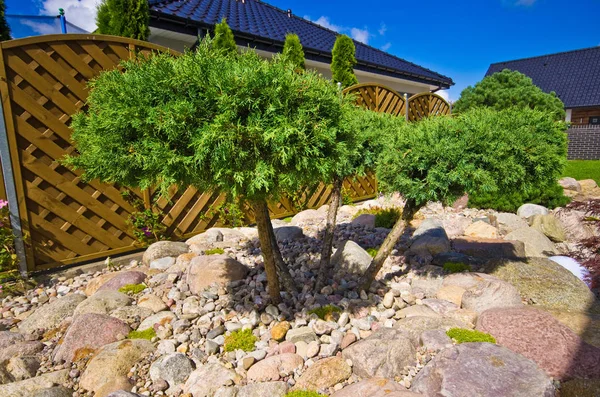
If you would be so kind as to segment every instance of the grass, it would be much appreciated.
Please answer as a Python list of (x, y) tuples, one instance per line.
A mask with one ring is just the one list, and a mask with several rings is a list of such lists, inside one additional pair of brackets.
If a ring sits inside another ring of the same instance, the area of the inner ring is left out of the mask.
[(577, 180), (590, 179), (595, 180), (600, 186), (600, 160), (569, 160), (563, 174), (564, 177), (571, 177)]
[(134, 295), (139, 293), (146, 289), (148, 287), (144, 284), (128, 284), (124, 286), (120, 288), (119, 287), (119, 292), (127, 294), (128, 293), (134, 294)]
[(297, 391), (292, 391), (286, 394), (285, 397), (326, 397), (325, 395), (317, 393), (316, 391), (302, 390), (295, 390)]
[(373, 208), (363, 209), (356, 213), (354, 219), (361, 215), (366, 214), (370, 214), (375, 215), (375, 227), (379, 227), (384, 228), (391, 229), (400, 217), (401, 215), (401, 210), (397, 208), (391, 208), (371, 207)]
[(326, 305), (308, 311), (309, 314), (315, 314), (321, 319), (325, 320), (326, 317), (334, 312), (341, 312), (341, 310), (339, 307), (332, 305)]
[(257, 337), (256, 337), (249, 328), (244, 330), (239, 330), (231, 332), (231, 334), (225, 337), (225, 341), (224, 348), (225, 352), (231, 352), (237, 350), (242, 350), (248, 352), (255, 350), (255, 342), (257, 341)]
[(452, 328), (446, 332), (449, 337), (454, 340), (458, 343), (477, 342), (486, 342), (495, 344), (496, 342), (495, 338), (489, 334), (474, 330), (465, 329), (457, 328)]
[(219, 255), (224, 254), (224, 250), (221, 248), (213, 248), (215, 249), (210, 249), (205, 251), (205, 255)]
[(443, 268), (447, 273), (453, 274), (455, 273), (470, 272), (471, 270), (470, 266), (467, 264), (462, 263), (458, 262), (448, 262), (444, 263)]
[(148, 329), (141, 331), (130, 331), (128, 335), (128, 339), (143, 339), (150, 340), (155, 337), (156, 337), (156, 333), (154, 329), (152, 328), (148, 328)]

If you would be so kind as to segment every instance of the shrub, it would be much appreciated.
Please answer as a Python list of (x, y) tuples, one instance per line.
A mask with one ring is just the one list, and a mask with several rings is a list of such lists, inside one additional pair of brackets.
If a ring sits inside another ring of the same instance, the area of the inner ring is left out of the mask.
[(458, 343), (475, 342), (486, 342), (495, 344), (496, 342), (495, 338), (492, 335), (475, 330), (456, 328), (452, 328), (446, 332), (449, 337), (454, 340)]
[(97, 32), (101, 34), (115, 35), (125, 37), (141, 40), (147, 40), (150, 34), (149, 23), (149, 10), (148, 1), (144, 0), (103, 0), (98, 7), (96, 20), (98, 27)]
[(530, 78), (519, 72), (506, 69), (485, 78), (473, 87), (470, 86), (463, 90), (459, 99), (453, 106), (453, 110), (457, 112), (463, 112), (476, 107), (490, 107), (496, 110), (502, 110), (513, 107), (539, 110), (551, 114), (554, 120), (563, 120), (565, 116), (564, 105), (554, 92), (548, 94), (543, 92), (539, 87), (535, 86)]
[(297, 391), (292, 391), (287, 393), (284, 397), (326, 397), (326, 396), (315, 391), (305, 390), (295, 390)]
[(128, 284), (124, 286), (120, 288), (119, 287), (119, 292), (128, 294), (129, 293), (134, 294), (134, 295), (139, 293), (146, 289), (148, 287), (144, 284)]
[(302, 45), (299, 38), (296, 34), (290, 33), (286, 35), (283, 51), (282, 54), (282, 58), (286, 61), (292, 64), (296, 72), (304, 71), (305, 67), (305, 57)]
[(0, 41), (10, 40), (11, 39), (11, 35), (10, 28), (6, 20), (5, 15), (5, 2), (4, 0), (0, 0)]
[(443, 268), (446, 272), (451, 274), (465, 272), (470, 272), (471, 270), (470, 266), (467, 264), (462, 263), (458, 262), (448, 262), (444, 263)]
[(366, 214), (370, 214), (375, 215), (375, 227), (379, 227), (384, 228), (391, 229), (401, 216), (401, 209), (395, 208), (390, 208), (372, 207), (370, 208), (362, 209), (353, 217), (356, 218), (361, 215)]
[(309, 314), (316, 314), (320, 319), (324, 320), (330, 315), (335, 312), (336, 313), (340, 313), (341, 311), (342, 310), (338, 307), (333, 305), (325, 305), (308, 311)]
[(332, 53), (331, 71), (334, 82), (340, 82), (344, 88), (357, 84), (358, 82), (353, 69), (357, 62), (355, 56), (356, 49), (353, 40), (346, 35), (338, 35), (333, 48)]
[(223, 18), (220, 23), (216, 24), (215, 29), (215, 38), (213, 42), (213, 49), (219, 50), (228, 55), (233, 55), (237, 54), (237, 48), (234, 36), (232, 31), (227, 23), (225, 18)]
[(213, 248), (215, 249), (210, 249), (205, 251), (204, 254), (207, 255), (219, 255), (224, 254), (224, 250), (221, 248)]
[(248, 352), (252, 352), (255, 348), (255, 342), (257, 341), (257, 337), (252, 333), (252, 330), (248, 329), (232, 331), (229, 335), (225, 336), (225, 341), (224, 348), (225, 352), (231, 352), (237, 350), (242, 350)]
[(0, 199), (0, 273), (9, 272), (14, 276), (18, 267), (18, 258), (15, 251), (14, 242), (14, 236), (10, 224), (8, 202)]
[(128, 335), (128, 339), (143, 339), (150, 340), (156, 337), (156, 333), (154, 329), (152, 328), (148, 328), (148, 329), (140, 331), (130, 331)]
[(486, 193), (484, 192), (476, 192), (469, 195), (469, 207), (473, 208), (488, 209), (493, 209), (498, 211), (515, 213), (522, 204), (529, 203), (538, 204), (550, 208), (562, 207), (569, 203), (571, 199), (564, 195), (564, 189), (555, 182), (546, 187), (532, 187), (528, 194), (522, 191)]

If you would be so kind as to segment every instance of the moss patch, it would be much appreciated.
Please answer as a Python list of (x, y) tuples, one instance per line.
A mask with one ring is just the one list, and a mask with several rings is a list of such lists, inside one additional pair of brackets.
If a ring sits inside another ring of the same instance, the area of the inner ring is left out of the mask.
[(210, 249), (205, 251), (205, 255), (217, 255), (224, 254), (224, 250), (221, 248), (213, 248), (215, 249)]
[(452, 328), (446, 332), (449, 337), (454, 340), (458, 343), (473, 342), (486, 342), (495, 344), (496, 342), (495, 338), (489, 334), (474, 330), (465, 329), (457, 328)]
[(257, 341), (257, 337), (254, 335), (250, 329), (241, 330), (235, 331), (225, 337), (225, 341), (224, 348), (225, 352), (229, 352), (237, 350), (242, 350), (248, 352), (255, 350), (255, 342)]
[(368, 214), (375, 215), (375, 227), (380, 227), (389, 229), (393, 228), (394, 224), (398, 221), (402, 213), (400, 209), (396, 208), (391, 208), (371, 207), (373, 208), (363, 209), (356, 213), (355, 218), (359, 216), (364, 214)]
[(128, 284), (124, 286), (120, 288), (119, 287), (119, 292), (128, 294), (129, 293), (133, 294), (137, 294), (141, 292), (147, 288), (148, 287), (144, 284)]
[(330, 315), (335, 312), (339, 313), (342, 310), (338, 307), (333, 305), (326, 305), (308, 311), (309, 314), (316, 314), (319, 318), (324, 320), (328, 315)]
[(471, 271), (470, 265), (459, 262), (447, 262), (443, 264), (443, 268), (446, 272), (452, 274), (456, 273), (469, 272)]
[(142, 331), (133, 331), (129, 332), (128, 337), (128, 339), (143, 339), (150, 340), (155, 337), (156, 337), (156, 333), (154, 329), (150, 328)]
[(378, 248), (367, 248), (366, 251), (370, 256), (374, 258), (377, 254), (378, 252)]
[(293, 217), (287, 217), (283, 219), (283, 222), (290, 223), (292, 221)]
[(285, 397), (326, 397), (325, 395), (315, 392), (317, 391), (301, 390), (296, 390), (298, 391), (293, 391), (286, 394)]

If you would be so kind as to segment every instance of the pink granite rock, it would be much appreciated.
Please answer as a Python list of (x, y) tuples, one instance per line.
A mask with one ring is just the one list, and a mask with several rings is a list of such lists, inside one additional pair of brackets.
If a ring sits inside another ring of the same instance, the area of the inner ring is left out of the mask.
[(269, 357), (253, 365), (248, 371), (247, 376), (249, 381), (262, 382), (280, 380), (280, 373), (290, 373), (304, 364), (304, 360), (297, 354), (285, 353)]
[(138, 271), (128, 271), (117, 274), (119, 275), (112, 278), (102, 285), (97, 291), (112, 290), (118, 290), (122, 287), (126, 285), (133, 284), (139, 284), (143, 282), (146, 278), (146, 274)]
[(361, 381), (357, 383), (350, 385), (335, 393), (330, 397), (413, 397), (418, 397), (423, 395), (415, 393), (409, 391), (399, 384), (389, 379), (376, 377)]

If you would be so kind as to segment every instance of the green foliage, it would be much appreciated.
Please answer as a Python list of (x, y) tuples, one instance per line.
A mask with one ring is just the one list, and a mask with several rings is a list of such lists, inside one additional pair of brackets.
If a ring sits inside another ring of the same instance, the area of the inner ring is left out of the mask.
[(449, 337), (454, 340), (458, 343), (473, 342), (486, 342), (495, 344), (496, 342), (495, 338), (492, 335), (475, 330), (456, 328), (452, 328), (446, 332)]
[(139, 293), (146, 289), (148, 287), (144, 284), (127, 284), (120, 288), (119, 287), (119, 292), (127, 294), (131, 294), (134, 295)]
[(384, 192), (400, 192), (418, 207), (430, 201), (440, 201), (449, 204), (466, 192), (470, 195), (521, 193), (531, 195), (536, 188), (556, 183), (566, 161), (566, 144), (565, 123), (556, 122), (546, 113), (535, 110), (513, 108), (497, 111), (487, 108), (478, 108), (452, 117), (438, 117), (426, 119), (416, 123), (406, 124), (391, 132), (385, 133), (380, 138), (386, 142), (376, 169), (380, 190)]
[(287, 217), (283, 219), (284, 222), (289, 223), (290, 223), (293, 218), (294, 217)]
[(591, 179), (595, 180), (597, 184), (600, 184), (600, 160), (568, 160), (564, 171), (562, 176), (575, 178), (576, 180), (580, 180)]
[(74, 116), (72, 138), (79, 152), (79, 156), (68, 156), (63, 163), (85, 171), (84, 177), (143, 189), (157, 186), (165, 194), (173, 184), (188, 185), (249, 200), (261, 200), (299, 191), (303, 187), (318, 181), (327, 180), (345, 152), (340, 149), (338, 127), (342, 124), (344, 114), (356, 108), (345, 99), (341, 99), (335, 86), (314, 72), (294, 73), (285, 62), (264, 60), (251, 50), (233, 58), (213, 49), (212, 42), (206, 38), (194, 52), (188, 52), (176, 58), (163, 54), (123, 62), (124, 72), (116, 70), (104, 72), (91, 82), (87, 110)]
[(297, 391), (292, 391), (287, 393), (284, 397), (326, 397), (326, 396), (315, 391), (305, 390), (295, 390)]
[(366, 251), (370, 256), (374, 258), (377, 254), (379, 250), (378, 248), (367, 248)]
[(384, 228), (391, 229), (400, 217), (402, 213), (401, 209), (395, 208), (390, 208), (372, 207), (361, 210), (355, 214), (354, 218), (364, 214), (370, 214), (375, 215), (375, 227), (379, 227)]
[(231, 352), (237, 350), (242, 350), (248, 352), (252, 352), (255, 348), (255, 342), (259, 339), (253, 334), (251, 329), (244, 329), (231, 332), (229, 335), (225, 336), (225, 341), (224, 348), (225, 352)]
[(205, 255), (219, 255), (224, 254), (224, 250), (221, 248), (213, 248), (215, 249), (211, 249), (204, 251)]
[(539, 87), (535, 86), (530, 78), (523, 74), (517, 71), (511, 71), (506, 69), (485, 78), (474, 86), (470, 86), (463, 90), (459, 99), (453, 106), (454, 112), (463, 112), (476, 107), (490, 107), (497, 110), (507, 109), (512, 107), (536, 109), (542, 111), (548, 112), (553, 115), (554, 120), (563, 120), (565, 116), (564, 105), (554, 92), (548, 94), (543, 92)]
[(11, 39), (11, 35), (10, 28), (6, 20), (5, 15), (5, 0), (0, 0), (0, 41), (12, 40)]
[(473, 208), (490, 209), (505, 212), (511, 212), (515, 213), (522, 204), (529, 203), (538, 204), (550, 208), (562, 207), (570, 202), (570, 198), (566, 197), (562, 188), (559, 184), (555, 182), (546, 187), (541, 187), (535, 186), (527, 193), (520, 190), (514, 191), (507, 191), (491, 193), (481, 192), (474, 193), (469, 196), (469, 206)]
[(340, 82), (344, 88), (357, 84), (358, 82), (353, 69), (357, 62), (355, 56), (355, 46), (353, 40), (346, 35), (339, 35), (336, 40), (332, 52), (332, 58), (331, 69), (334, 82)]
[(223, 18), (222, 21), (215, 26), (215, 37), (213, 43), (213, 48), (229, 55), (233, 55), (237, 54), (237, 48), (234, 36), (232, 31), (227, 23), (225, 18)]
[(245, 213), (239, 199), (228, 196), (225, 201), (217, 205), (212, 206), (207, 212), (200, 216), (200, 220), (211, 221), (215, 216), (218, 220), (221, 226), (230, 227), (239, 227), (244, 225)]
[(125, 37), (141, 40), (147, 40), (150, 34), (149, 23), (149, 8), (147, 0), (103, 0), (98, 6), (96, 21), (98, 27), (97, 32), (101, 34), (115, 35)]
[(354, 202), (352, 197), (348, 190), (344, 187), (342, 189), (342, 205), (352, 205)]
[(286, 35), (283, 51), (282, 54), (282, 58), (286, 61), (290, 63), (294, 66), (294, 70), (298, 72), (305, 70), (305, 57), (302, 45), (299, 38), (296, 34), (290, 33)]
[(451, 274), (458, 273), (466, 272), (470, 272), (471, 270), (470, 266), (467, 264), (459, 262), (445, 262), (443, 266), (444, 271)]
[(143, 339), (150, 340), (157, 336), (155, 331), (154, 328), (148, 328), (148, 329), (140, 331), (136, 331), (134, 330), (130, 331), (127, 337), (129, 339)]
[(14, 245), (14, 236), (10, 224), (8, 202), (4, 200), (0, 199), (0, 273), (8, 272), (14, 275), (18, 267), (18, 257), (17, 257)]
[(127, 222), (132, 227), (134, 235), (139, 242), (145, 246), (146, 246), (153, 242), (163, 240), (167, 238), (164, 234), (166, 227), (161, 223), (162, 214), (161, 210), (155, 206), (151, 208), (145, 208), (144, 203), (141, 199), (127, 190), (121, 192), (121, 194), (125, 200), (131, 204), (137, 211), (132, 212)]
[(309, 314), (316, 314), (319, 318), (324, 320), (325, 318), (335, 312), (339, 313), (342, 310), (338, 307), (333, 305), (325, 305), (308, 311)]

